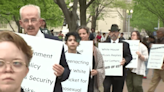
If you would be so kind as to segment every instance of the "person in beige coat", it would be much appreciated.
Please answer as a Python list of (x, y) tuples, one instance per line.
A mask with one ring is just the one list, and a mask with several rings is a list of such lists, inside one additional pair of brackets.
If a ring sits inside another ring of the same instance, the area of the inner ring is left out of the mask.
[[(93, 68), (91, 72), (92, 77), (93, 75), (92, 79), (90, 75), (89, 79), (88, 90), (88, 92), (103, 92), (104, 90), (103, 86), (103, 82), (105, 78), (105, 74), (104, 63), (102, 56), (102, 55), (98, 49), (98, 48), (93, 45), (93, 63), (92, 61)], [(90, 40), (89, 37), (90, 33), (89, 32), (89, 28), (85, 26), (80, 26), (77, 31), (79, 35), (81, 38), (81, 40), (86, 41)], [(93, 40), (92, 38), (91, 40)]]

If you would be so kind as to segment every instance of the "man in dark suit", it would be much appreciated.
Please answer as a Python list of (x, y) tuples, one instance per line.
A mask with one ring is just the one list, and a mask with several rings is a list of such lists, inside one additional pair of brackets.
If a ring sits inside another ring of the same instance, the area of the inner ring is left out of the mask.
[[(47, 34), (43, 34), (40, 30), (41, 29), (39, 29), (43, 20), (40, 17), (40, 8), (38, 6), (34, 5), (27, 5), (23, 6), (20, 10), (20, 14), (21, 20), (19, 22), (22, 28), (24, 28), (25, 33), (29, 35), (37, 36), (38, 37), (51, 39), (55, 40), (59, 40), (58, 37), (52, 36)], [(55, 85), (54, 90), (54, 92), (62, 92), (61, 82), (66, 80), (69, 77), (70, 71), (65, 58), (64, 49), (62, 51), (60, 62), (60, 64), (55, 64), (53, 67), (54, 72), (55, 70), (54, 74), (57, 76)]]
[(104, 86), (104, 92), (110, 92), (110, 90), (111, 84), (113, 88), (112, 89), (113, 91), (111, 92), (122, 92), (124, 86), (124, 82), (126, 74), (126, 71), (125, 66), (132, 60), (132, 56), (129, 48), (129, 44), (120, 40), (121, 39), (118, 39), (120, 29), (118, 29), (118, 25), (114, 24), (111, 26), (110, 33), (110, 38), (106, 40), (106, 42), (113, 43), (123, 43), (123, 59), (120, 64), (123, 66), (123, 76), (106, 76), (103, 84)]

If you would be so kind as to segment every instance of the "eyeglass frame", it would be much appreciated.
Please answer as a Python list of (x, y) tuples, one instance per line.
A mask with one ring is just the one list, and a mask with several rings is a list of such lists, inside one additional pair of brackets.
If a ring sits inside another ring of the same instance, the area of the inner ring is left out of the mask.
[[(33, 24), (35, 23), (40, 19), (38, 18), (32, 18), (30, 19), (25, 19), (20, 21), (24, 23), (26, 24), (31, 23)], [(37, 19), (35, 21), (31, 21), (34, 19)], [(26, 22), (26, 20), (27, 20), (27, 21)]]
[[(15, 62), (11, 61), (13, 62), (7, 61), (9, 62), (2, 60), (0, 60), (1, 63), (1, 61), (5, 64), (1, 67), (0, 65), (0, 71), (3, 71), (7, 68), (7, 64), (8, 64), (13, 68), (11, 69), (16, 70), (14, 65), (12, 64)], [(21, 62), (22, 64), (23, 65), (27, 67), (28, 67), (27, 63), (23, 62)], [(2, 70), (1, 69), (2, 67)], [(19, 69), (20, 69), (20, 68), (19, 67)]]

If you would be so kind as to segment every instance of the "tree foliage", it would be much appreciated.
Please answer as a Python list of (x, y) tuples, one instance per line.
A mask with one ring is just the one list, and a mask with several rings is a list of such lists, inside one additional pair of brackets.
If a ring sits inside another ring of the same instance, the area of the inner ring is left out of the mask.
[[(147, 5), (146, 7), (142, 4), (138, 2), (135, 2), (134, 7), (134, 12), (132, 16), (131, 22), (131, 26), (140, 29), (138, 30), (144, 29), (149, 33), (153, 32), (155, 27), (159, 26), (158, 25), (158, 21), (159, 17), (154, 13), (148, 10)], [(155, 0), (151, 1), (152, 0), (148, 0), (151, 2), (155, 1), (156, 2)], [(147, 0), (143, 1), (145, 2)], [(160, 24), (162, 24), (161, 22)]]
[[(61, 9), (62, 10), (65, 17), (66, 22), (68, 25), (69, 30), (72, 31), (76, 31), (76, 30), (78, 26), (78, 20), (80, 20), (80, 25), (86, 25), (86, 14), (87, 8), (96, 0), (71, 0), (72, 3), (73, 1), (73, 6), (69, 7), (68, 7), (67, 3), (70, 1), (66, 0), (54, 0), (54, 1)], [(80, 14), (80, 18), (77, 14), (77, 11), (79, 7)], [(78, 8), (78, 4), (79, 2), (79, 6)]]
[[(58, 7), (53, 1), (54, 0), (0, 0), (0, 13), (1, 17), (0, 18), (3, 19), (1, 22), (9, 23), (11, 21), (15, 21), (15, 22), (18, 27), (18, 32), (21, 32), (21, 28), (19, 24), (20, 17), (19, 13), (19, 9), (23, 6), (28, 4), (32, 4), (37, 5), (40, 7), (41, 11), (41, 17), (45, 19), (47, 23), (47, 25), (55, 27), (57, 26), (61, 26), (63, 23), (62, 24), (63, 19), (62, 15), (63, 15), (61, 11)], [(6, 21), (7, 20), (9, 21)]]
[(164, 6), (164, 1), (162, 0), (134, 0), (136, 7), (138, 5), (142, 7), (146, 10), (150, 12), (160, 19), (163, 23), (164, 25), (164, 13), (163, 15), (164, 11), (164, 8), (163, 10)]

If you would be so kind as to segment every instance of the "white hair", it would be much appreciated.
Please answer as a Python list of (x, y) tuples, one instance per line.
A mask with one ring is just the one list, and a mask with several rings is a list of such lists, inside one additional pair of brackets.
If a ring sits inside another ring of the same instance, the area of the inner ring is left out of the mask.
[(31, 4), (27, 4), (29, 5), (22, 6), (20, 9), (19, 14), (20, 12), (20, 16), (22, 19), (22, 13), (23, 9), (29, 7), (33, 7), (37, 9), (39, 18), (40, 18), (41, 13), (40, 8), (39, 6)]

